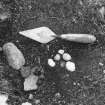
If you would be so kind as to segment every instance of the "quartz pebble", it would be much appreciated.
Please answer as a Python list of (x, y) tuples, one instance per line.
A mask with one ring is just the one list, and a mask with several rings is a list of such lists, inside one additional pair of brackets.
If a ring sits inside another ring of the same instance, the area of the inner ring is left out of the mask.
[(0, 105), (8, 105), (6, 101), (8, 100), (8, 96), (3, 94), (0, 94)]
[(38, 88), (37, 84), (38, 78), (39, 77), (32, 74), (30, 76), (25, 79), (24, 84), (24, 89), (25, 91), (36, 90)]
[(21, 104), (23, 105), (32, 105), (32, 104), (28, 102), (24, 102), (24, 103)]
[(71, 60), (71, 57), (69, 53), (64, 53), (63, 56), (63, 60), (67, 61)]
[(59, 51), (58, 49), (58, 53), (62, 55), (64, 52), (63, 48), (62, 50), (61, 48)]
[(66, 66), (65, 64), (67, 70), (72, 72), (75, 71), (75, 63), (74, 63), (70, 61), (66, 62)]
[(61, 58), (60, 54), (56, 54), (54, 57), (55, 62), (56, 61), (59, 61)]
[(56, 64), (55, 63), (53, 60), (54, 59), (48, 59), (48, 65), (51, 67), (55, 67)]
[(13, 67), (12, 68), (17, 70), (21, 68), (25, 63), (25, 59), (22, 53), (13, 43), (9, 42), (3, 45), (3, 51), (6, 56), (9, 66)]

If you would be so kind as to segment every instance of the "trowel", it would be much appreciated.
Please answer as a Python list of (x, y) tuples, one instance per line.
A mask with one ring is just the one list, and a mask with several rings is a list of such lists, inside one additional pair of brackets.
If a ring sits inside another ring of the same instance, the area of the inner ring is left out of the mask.
[(96, 37), (94, 35), (86, 34), (70, 34), (72, 33), (66, 34), (56, 35), (52, 30), (47, 27), (41, 27), (33, 29), (32, 29), (19, 32), (19, 34), (23, 35), (24, 36), (39, 42), (45, 44), (55, 39), (55, 38), (59, 38), (64, 40), (73, 41), (71, 42), (86, 43), (92, 43), (96, 41)]
[(57, 36), (52, 30), (47, 27), (38, 27), (40, 28), (31, 29), (19, 32), (19, 34), (23, 35), (24, 36), (39, 42), (42, 43), (46, 44), (47, 43), (55, 39)]

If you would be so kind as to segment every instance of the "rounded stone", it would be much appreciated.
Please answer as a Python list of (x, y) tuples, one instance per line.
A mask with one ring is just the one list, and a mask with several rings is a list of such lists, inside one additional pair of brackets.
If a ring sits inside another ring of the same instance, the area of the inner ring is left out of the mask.
[(65, 64), (67, 70), (71, 72), (74, 72), (76, 68), (75, 65), (75, 63), (70, 61), (66, 62), (66, 66)]
[(72, 57), (71, 56), (69, 53), (64, 53), (62, 57), (63, 57), (63, 60), (67, 61), (71, 60)]
[(56, 61), (59, 61), (61, 58), (60, 54), (56, 54), (54, 57), (55, 62)]
[(60, 49), (59, 48), (58, 53), (62, 55), (64, 52), (64, 50), (63, 49)]
[(48, 59), (48, 65), (51, 67), (55, 67), (56, 64), (53, 59)]

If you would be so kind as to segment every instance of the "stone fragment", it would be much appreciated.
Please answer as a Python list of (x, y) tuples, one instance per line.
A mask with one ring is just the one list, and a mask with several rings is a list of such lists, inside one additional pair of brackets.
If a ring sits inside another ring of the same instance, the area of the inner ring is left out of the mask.
[(24, 84), (24, 91), (28, 91), (35, 90), (39, 87), (37, 86), (38, 76), (36, 76), (32, 74), (30, 76), (25, 79)]
[(13, 67), (12, 68), (17, 70), (21, 68), (25, 63), (25, 59), (22, 53), (13, 43), (9, 42), (3, 45), (3, 51), (6, 56), (9, 66)]
[(8, 105), (6, 101), (8, 100), (8, 96), (3, 94), (0, 94), (0, 105)]
[(59, 54), (63, 55), (64, 51), (63, 49), (59, 49), (58, 52)]

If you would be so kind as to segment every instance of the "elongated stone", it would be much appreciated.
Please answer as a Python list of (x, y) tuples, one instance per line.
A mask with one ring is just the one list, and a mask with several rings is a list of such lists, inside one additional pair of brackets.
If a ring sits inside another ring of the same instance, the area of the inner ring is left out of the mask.
[(6, 56), (9, 66), (13, 67), (12, 68), (17, 70), (21, 68), (25, 63), (25, 59), (22, 53), (13, 43), (10, 42), (3, 45), (3, 51)]

